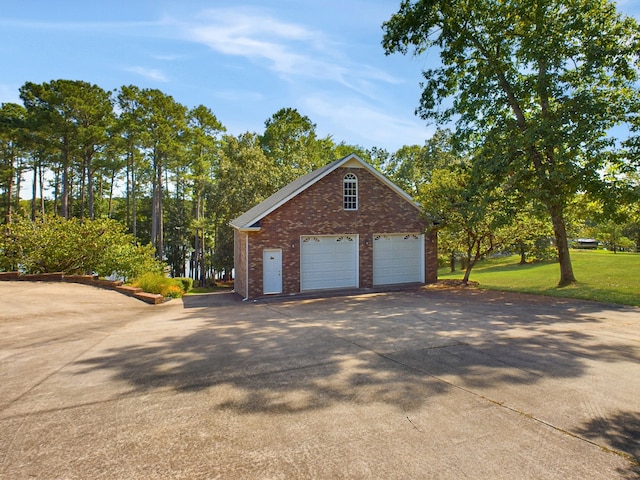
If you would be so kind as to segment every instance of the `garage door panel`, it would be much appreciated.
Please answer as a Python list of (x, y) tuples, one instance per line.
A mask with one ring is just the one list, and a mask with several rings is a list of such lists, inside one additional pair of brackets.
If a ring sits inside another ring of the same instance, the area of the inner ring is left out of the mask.
[(341, 235), (339, 236), (301, 236), (301, 290), (310, 290), (358, 287), (358, 235)]
[(414, 234), (382, 234), (374, 236), (374, 285), (424, 282), (424, 263), (423, 259), (424, 239), (422, 235)]

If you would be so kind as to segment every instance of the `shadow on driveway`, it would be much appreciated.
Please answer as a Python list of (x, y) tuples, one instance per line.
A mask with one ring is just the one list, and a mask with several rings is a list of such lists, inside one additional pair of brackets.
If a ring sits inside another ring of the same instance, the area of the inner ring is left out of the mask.
[[(436, 401), (453, 390), (462, 390), (531, 417), (554, 428), (627, 456), (631, 462), (627, 475), (635, 475), (640, 447), (640, 413), (632, 408), (614, 408), (630, 401), (637, 406), (637, 398), (620, 398), (608, 391), (594, 392), (579, 379), (601, 374), (602, 389), (612, 389), (621, 382), (632, 381), (632, 391), (637, 391), (640, 356), (636, 327), (629, 336), (625, 326), (638, 319), (638, 309), (617, 308), (593, 303), (477, 291), (418, 291), (318, 299), (296, 299), (266, 302), (243, 302), (231, 293), (185, 296), (183, 315), (166, 321), (183, 323), (185, 330), (110, 349), (105, 354), (80, 361), (85, 371), (107, 370), (139, 391), (168, 388), (178, 391), (199, 391), (222, 385), (233, 393), (223, 396), (217, 406), (240, 413), (286, 414), (326, 408), (344, 402), (358, 405), (384, 403), (408, 414)], [(581, 399), (595, 394), (607, 411), (592, 419), (589, 410), (580, 415)], [(634, 378), (604, 378), (619, 369), (621, 376), (633, 372)]]

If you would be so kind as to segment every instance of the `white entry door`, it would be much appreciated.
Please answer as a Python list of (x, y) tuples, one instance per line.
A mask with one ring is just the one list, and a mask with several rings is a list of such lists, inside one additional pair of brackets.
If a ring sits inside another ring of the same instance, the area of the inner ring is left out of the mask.
[(282, 249), (265, 249), (263, 252), (263, 294), (277, 294), (282, 293)]

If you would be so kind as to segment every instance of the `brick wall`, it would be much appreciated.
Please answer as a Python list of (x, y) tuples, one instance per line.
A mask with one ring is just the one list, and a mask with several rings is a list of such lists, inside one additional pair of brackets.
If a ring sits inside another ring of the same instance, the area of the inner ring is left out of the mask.
[[(425, 226), (418, 209), (401, 197), (364, 168), (338, 168), (297, 196), (261, 220), (259, 232), (248, 232), (249, 243), (249, 283), (247, 290), (251, 298), (262, 295), (262, 251), (266, 248), (282, 248), (283, 278), (283, 293), (296, 293), (300, 291), (300, 235), (358, 234), (359, 238), (359, 284), (361, 288), (371, 287), (373, 283), (373, 235), (385, 233), (424, 233)], [(343, 208), (343, 177), (348, 173), (354, 173), (358, 180), (358, 210), (346, 212)], [(425, 240), (425, 278), (428, 283), (437, 280), (437, 260), (435, 235), (426, 235)], [(245, 255), (236, 248), (236, 254)], [(236, 270), (236, 282), (239, 275)]]

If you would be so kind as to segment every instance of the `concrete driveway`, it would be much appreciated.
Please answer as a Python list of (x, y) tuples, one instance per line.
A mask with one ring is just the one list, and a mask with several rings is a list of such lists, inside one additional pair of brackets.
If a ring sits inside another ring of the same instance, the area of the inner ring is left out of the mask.
[(75, 284), (1, 282), (0, 287), (0, 479), (136, 479), (141, 478), (234, 479), (382, 478), (387, 479), (595, 479), (640, 478), (637, 462), (640, 455), (640, 309), (471, 290), (418, 289), (392, 293), (245, 303), (228, 294), (198, 295), (153, 307), (117, 293)]

